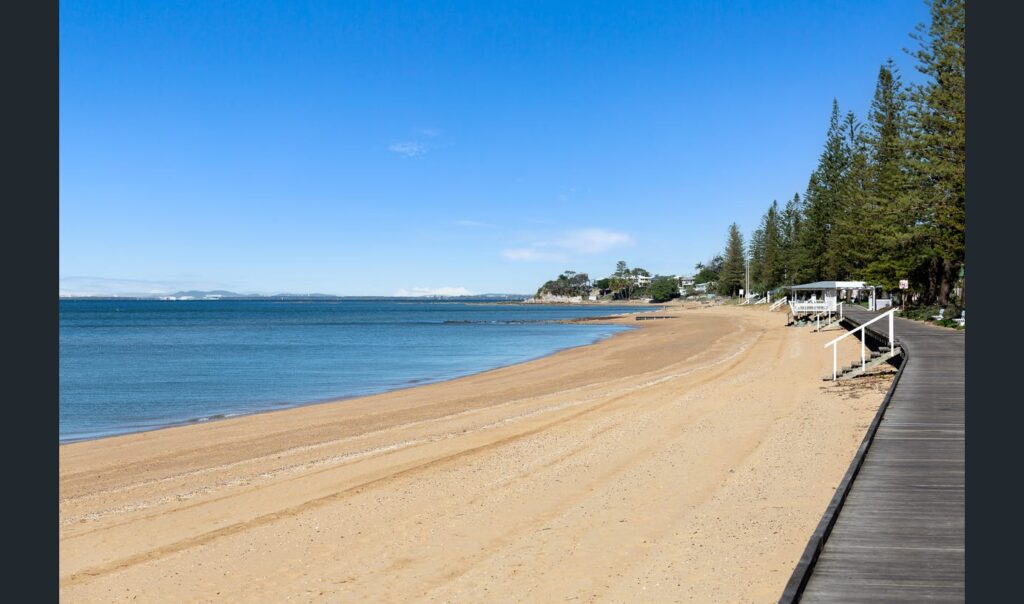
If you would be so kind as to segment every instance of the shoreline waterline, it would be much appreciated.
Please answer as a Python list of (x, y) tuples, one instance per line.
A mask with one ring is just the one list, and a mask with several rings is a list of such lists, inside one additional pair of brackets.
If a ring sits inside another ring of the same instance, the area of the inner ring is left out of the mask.
[(625, 316), (658, 309), (603, 305), (489, 308), (482, 303), (364, 301), (326, 304), (267, 301), (191, 303), (163, 301), (72, 302), (61, 308), (61, 419), (58, 441), (59, 445), (197, 424), (363, 397), (456, 379), (510, 365), (531, 361), (566, 349), (593, 344), (629, 327), (610, 321), (588, 321), (592, 317), (605, 318), (609, 311)]
[[(209, 416), (176, 421), (167, 424), (96, 435), (60, 438), (58, 445), (62, 447), (67, 445), (148, 433), (260, 415), (270, 414), (320, 405), (327, 405), (396, 392), (407, 391), (438, 384), (443, 384), (463, 379), (482, 375), (498, 370), (525, 364), (547, 358), (563, 352), (593, 346), (635, 329), (641, 329), (642, 325), (626, 325), (619, 331), (600, 336), (590, 342), (558, 348), (537, 356), (464, 374), (445, 377), (416, 379), (407, 384), (362, 394), (334, 396), (305, 402), (284, 402), (270, 403), (267, 407), (244, 412), (216, 414)], [(594, 317), (593, 324), (603, 324), (598, 321), (608, 321), (610, 316)], [(586, 319), (567, 321), (573, 323), (592, 322)]]

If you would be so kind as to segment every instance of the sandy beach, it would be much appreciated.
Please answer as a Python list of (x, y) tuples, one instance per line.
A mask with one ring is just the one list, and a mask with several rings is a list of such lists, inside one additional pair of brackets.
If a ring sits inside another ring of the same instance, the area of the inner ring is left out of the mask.
[[(820, 380), (831, 368), (831, 354), (821, 347), (840, 332), (785, 327), (785, 314), (754, 308), (670, 306), (656, 312), (669, 320), (604, 319), (637, 327), (599, 343), (460, 379), (373, 396), (60, 446), (60, 595), (67, 602), (151, 601), (596, 602), (775, 602), (881, 402), (892, 376), (833, 383)], [(851, 337), (840, 350), (841, 362), (859, 356)]]

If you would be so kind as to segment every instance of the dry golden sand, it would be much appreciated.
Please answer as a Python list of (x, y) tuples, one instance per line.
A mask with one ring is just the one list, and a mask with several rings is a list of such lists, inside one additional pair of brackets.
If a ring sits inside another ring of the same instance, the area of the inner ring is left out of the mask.
[[(599, 343), (466, 378), (375, 396), (60, 447), (60, 592), (63, 601), (542, 601), (602, 601), (769, 602), (777, 599), (883, 397), (890, 377), (837, 385), (820, 380), (831, 368), (831, 356), (821, 345), (838, 333), (784, 327), (785, 316), (758, 308), (676, 308), (660, 311), (674, 320), (624, 321), (639, 328)], [(859, 353), (849, 338), (841, 353), (847, 360)]]

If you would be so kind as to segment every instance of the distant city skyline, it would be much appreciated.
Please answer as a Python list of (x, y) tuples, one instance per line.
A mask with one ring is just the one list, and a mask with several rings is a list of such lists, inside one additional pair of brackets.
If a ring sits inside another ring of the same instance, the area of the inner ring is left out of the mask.
[(822, 149), (833, 97), (864, 121), (880, 64), (892, 57), (905, 83), (920, 80), (903, 48), (915, 46), (908, 34), (929, 16), (924, 2), (548, 3), (481, 2), (404, 4), (271, 2), (255, 4), (62, 1), (60, 5), (60, 292), (97, 295), (215, 289), (264, 294), (395, 295), (529, 293), (567, 269), (604, 278), (620, 259), (659, 274), (687, 274), (724, 247), (728, 225), (736, 221), (747, 238), (773, 199), (784, 202), (803, 189)]

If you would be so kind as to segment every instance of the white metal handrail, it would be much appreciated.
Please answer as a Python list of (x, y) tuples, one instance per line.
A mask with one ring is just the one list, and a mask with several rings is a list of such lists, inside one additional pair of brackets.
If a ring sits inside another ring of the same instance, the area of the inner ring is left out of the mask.
[(780, 307), (788, 302), (788, 296), (785, 296), (773, 302), (769, 308), (769, 311), (773, 311)]
[[(832, 340), (824, 345), (826, 348), (831, 345), (833, 348), (833, 381), (837, 380), (837, 346), (838, 342), (860, 331), (861, 333), (861, 357), (862, 369), (866, 366), (865, 349), (865, 328), (870, 325), (884, 318), (888, 317), (888, 339), (890, 354), (894, 351), (894, 314), (897, 308), (894, 308), (860, 325), (856, 328)], [(842, 317), (842, 306), (840, 303), (840, 317)]]

